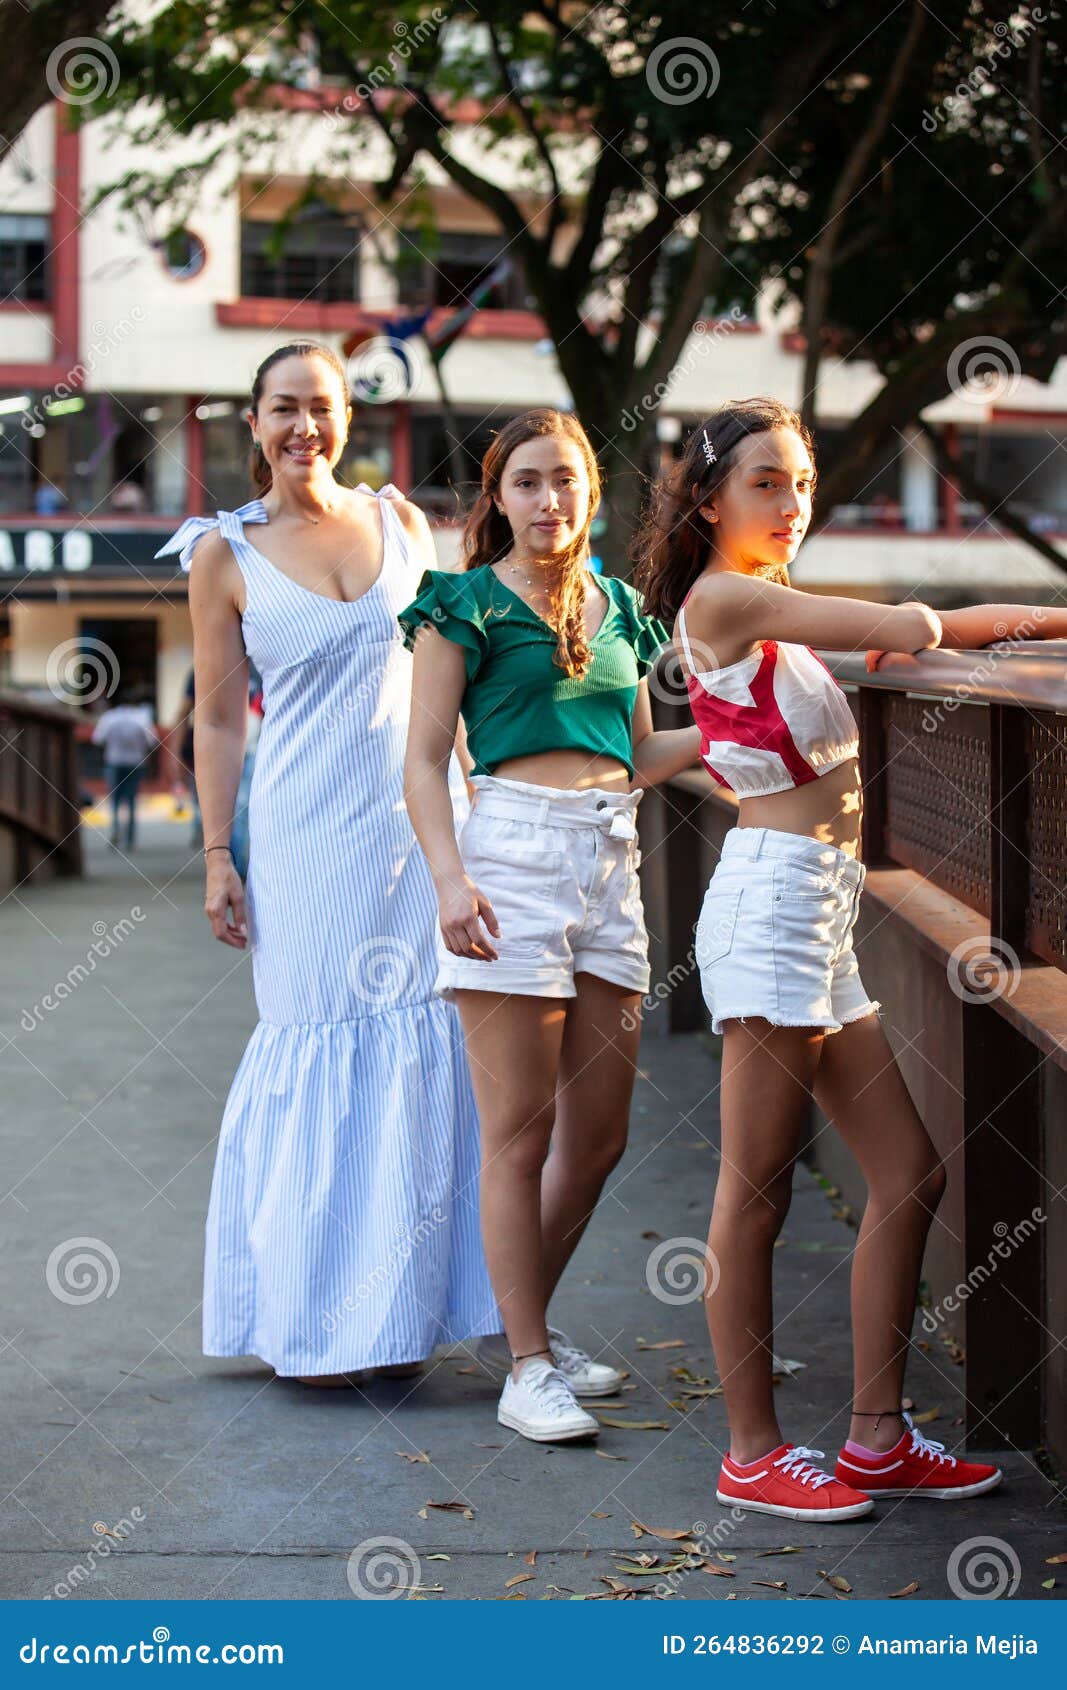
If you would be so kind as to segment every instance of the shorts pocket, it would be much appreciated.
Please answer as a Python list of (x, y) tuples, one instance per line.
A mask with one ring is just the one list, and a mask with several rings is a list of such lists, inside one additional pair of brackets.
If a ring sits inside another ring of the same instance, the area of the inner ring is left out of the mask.
[(726, 956), (732, 947), (741, 898), (744, 890), (743, 886), (736, 886), (720, 894), (714, 892), (707, 898), (696, 928), (695, 941), (695, 956), (699, 969), (708, 968)]
[(835, 896), (841, 886), (838, 878), (829, 871), (804, 867), (794, 864), (780, 864), (777, 868), (775, 882), (775, 901), (780, 902), (799, 902), (810, 901), (825, 902)]
[(465, 871), (491, 903), (501, 931), (495, 945), (501, 958), (543, 956), (561, 925), (557, 902), (566, 854), (555, 846), (543, 844), (535, 829), (524, 824), (494, 824), (487, 821), (477, 826), (473, 818), (460, 836), (460, 849)]

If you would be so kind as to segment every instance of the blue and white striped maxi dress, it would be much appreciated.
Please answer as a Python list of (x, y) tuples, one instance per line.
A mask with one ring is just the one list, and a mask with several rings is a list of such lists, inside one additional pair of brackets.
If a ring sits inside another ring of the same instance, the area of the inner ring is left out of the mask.
[[(161, 551), (179, 551), (186, 570), (197, 538), (216, 525), (231, 544), (246, 584), (243, 641), (264, 682), (264, 711), (249, 804), (248, 927), (259, 1019), (234, 1077), (222, 1121), (207, 1221), (203, 1323), (203, 1351), (211, 1356), (259, 1355), (281, 1375), (318, 1375), (423, 1359), (437, 1344), (502, 1330), (480, 1243), (478, 1127), (460, 1026), (454, 1010), (433, 993), (437, 908), (429, 868), (412, 831), (401, 791), (413, 664), (395, 617), (415, 592), (418, 570), (387, 486), (377, 498), (385, 537), (380, 577), (357, 602), (337, 602), (295, 583), (249, 542), (243, 526), (269, 521), (261, 501), (185, 523)], [(467, 800), (455, 758), (452, 795), (459, 811)]]

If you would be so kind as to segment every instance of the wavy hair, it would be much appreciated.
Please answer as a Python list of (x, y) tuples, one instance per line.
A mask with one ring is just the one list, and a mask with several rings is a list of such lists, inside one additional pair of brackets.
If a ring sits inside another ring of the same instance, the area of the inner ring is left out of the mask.
[(601, 485), (597, 459), (584, 429), (571, 414), (546, 407), (531, 410), (509, 421), (493, 439), (482, 461), (481, 491), (468, 516), (462, 538), (461, 554), (465, 571), (488, 566), (506, 556), (515, 541), (510, 522), (496, 504), (506, 464), (514, 451), (529, 440), (559, 435), (574, 441), (581, 451), (589, 481), (589, 504), (584, 527), (567, 548), (538, 561), (548, 592), (550, 622), (558, 634), (554, 661), (572, 678), (581, 678), (588, 666), (592, 650), (584, 629), (585, 575), (590, 527), (600, 503)]
[[(654, 485), (650, 505), (637, 529), (631, 550), (634, 566), (634, 582), (644, 594), (646, 612), (671, 625), (691, 586), (703, 570), (716, 539), (712, 526), (699, 511), (723, 485), (733, 466), (730, 459), (736, 447), (748, 436), (776, 429), (791, 429), (801, 437), (814, 462), (814, 442), (810, 431), (792, 409), (776, 399), (759, 397), (725, 404), (692, 430), (682, 455), (672, 469)], [(705, 433), (716, 457), (709, 466), (703, 440)]]
[[(250, 408), (255, 415), (263, 396), (266, 375), (276, 364), (290, 357), (321, 356), (337, 376), (347, 405), (349, 397), (348, 380), (344, 364), (332, 347), (309, 341), (297, 341), (275, 349), (261, 363), (255, 373), (250, 396)], [(256, 491), (261, 495), (268, 491), (272, 484), (272, 473), (261, 446), (257, 441), (252, 448), (249, 461), (249, 472)]]

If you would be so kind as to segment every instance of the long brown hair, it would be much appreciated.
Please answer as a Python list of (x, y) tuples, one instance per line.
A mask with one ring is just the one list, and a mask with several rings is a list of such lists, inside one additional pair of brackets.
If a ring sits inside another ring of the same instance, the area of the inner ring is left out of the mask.
[[(260, 364), (253, 379), (249, 408), (256, 414), (263, 396), (266, 374), (278, 363), (290, 357), (319, 356), (332, 368), (338, 378), (347, 405), (349, 392), (345, 366), (334, 350), (328, 346), (309, 341), (298, 341), (275, 349)], [(256, 490), (261, 495), (269, 490), (272, 484), (272, 473), (261, 446), (257, 441), (252, 448), (249, 461), (249, 472)]]
[(581, 678), (589, 664), (591, 649), (584, 630), (585, 574), (590, 527), (600, 503), (601, 483), (596, 457), (585, 431), (572, 415), (550, 408), (537, 408), (512, 419), (496, 434), (483, 459), (481, 491), (468, 516), (463, 533), (461, 554), (465, 571), (488, 566), (506, 556), (515, 540), (510, 522), (496, 504), (506, 463), (515, 449), (530, 440), (559, 434), (573, 440), (581, 451), (589, 481), (589, 505), (584, 527), (568, 547), (539, 563), (548, 589), (549, 620), (557, 632), (558, 641), (554, 661), (572, 678)]
[[(631, 551), (634, 562), (634, 583), (645, 594), (645, 611), (671, 625), (692, 584), (702, 572), (716, 540), (712, 527), (699, 511), (724, 483), (732, 468), (731, 454), (745, 437), (775, 429), (791, 429), (801, 437), (814, 462), (814, 442), (810, 431), (793, 410), (774, 398), (757, 398), (726, 403), (693, 429), (678, 464), (654, 485), (650, 505), (638, 528)], [(705, 435), (715, 459), (709, 466), (704, 444)]]

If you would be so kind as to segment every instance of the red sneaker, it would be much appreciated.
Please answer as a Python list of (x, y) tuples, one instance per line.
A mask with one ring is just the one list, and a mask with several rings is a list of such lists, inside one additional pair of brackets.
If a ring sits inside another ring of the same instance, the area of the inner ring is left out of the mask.
[(836, 1463), (835, 1476), (844, 1483), (859, 1484), (871, 1495), (898, 1496), (916, 1494), (944, 1500), (976, 1496), (995, 1488), (1003, 1478), (1002, 1471), (994, 1465), (968, 1462), (945, 1453), (945, 1444), (926, 1439), (914, 1426), (910, 1414), (902, 1415), (907, 1428), (896, 1445), (883, 1455), (867, 1457), (842, 1451)]
[(771, 1451), (757, 1463), (742, 1467), (727, 1454), (723, 1460), (716, 1496), (719, 1502), (759, 1512), (791, 1518), (830, 1521), (856, 1518), (870, 1513), (874, 1505), (868, 1496), (810, 1463), (823, 1457), (822, 1451), (786, 1443)]

